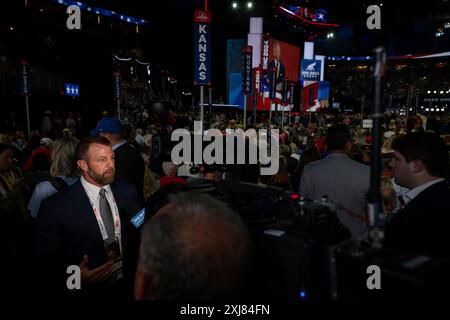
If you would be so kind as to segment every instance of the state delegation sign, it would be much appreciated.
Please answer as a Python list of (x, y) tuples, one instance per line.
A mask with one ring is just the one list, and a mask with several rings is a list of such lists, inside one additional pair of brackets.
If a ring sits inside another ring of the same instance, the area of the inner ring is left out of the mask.
[(211, 15), (210, 11), (195, 10), (194, 13), (194, 85), (211, 85)]

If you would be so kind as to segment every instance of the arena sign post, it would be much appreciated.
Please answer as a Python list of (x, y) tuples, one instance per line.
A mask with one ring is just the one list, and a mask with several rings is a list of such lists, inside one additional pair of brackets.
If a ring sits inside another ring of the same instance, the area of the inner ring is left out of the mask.
[(252, 46), (244, 46), (242, 49), (242, 91), (244, 95), (244, 130), (246, 129), (247, 119), (246, 117), (247, 113), (247, 102), (248, 96), (252, 91), (252, 82), (253, 78), (252, 71)]
[(30, 135), (31, 130), (30, 125), (30, 121), (29, 102), (29, 98), (28, 98), (30, 94), (29, 81), (28, 70), (29, 70), (27, 61), (23, 61), (21, 62), (20, 71), (20, 83), (21, 95), (25, 96), (26, 115), (27, 123), (27, 128), (28, 138)]
[(194, 84), (200, 86), (200, 120), (202, 124), (202, 133), (203, 131), (204, 109), (204, 85), (211, 86), (211, 13), (207, 10), (194, 10)]

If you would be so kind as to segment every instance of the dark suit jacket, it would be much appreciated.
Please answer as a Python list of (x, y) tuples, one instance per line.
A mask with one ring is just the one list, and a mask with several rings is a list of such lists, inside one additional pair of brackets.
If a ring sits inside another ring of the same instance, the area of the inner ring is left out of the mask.
[(139, 196), (143, 198), (143, 183), (145, 167), (145, 164), (138, 150), (128, 143), (125, 143), (119, 147), (114, 151), (115, 155), (115, 168), (116, 172), (115, 179), (129, 182), (133, 184), (138, 192)]
[[(284, 64), (280, 61), (279, 60), (280, 65), (279, 68), (279, 72), (277, 76), (276, 77), (276, 84), (278, 84), (284, 80), (285, 76), (285, 68)], [(275, 68), (275, 60), (273, 60), (269, 62), (269, 73), (272, 68)]]
[[(63, 294), (68, 292), (66, 282), (68, 276), (66, 272), (68, 265), (80, 265), (84, 254), (88, 255), (88, 268), (93, 269), (107, 262), (106, 252), (98, 224), (84, 189), (80, 181), (46, 199), (41, 203), (36, 226), (33, 253), (33, 266), (34, 276), (40, 285), (40, 289), (44, 289), (49, 295)], [(124, 283), (127, 288), (119, 294), (126, 292), (130, 295), (136, 267), (139, 242), (139, 231), (130, 223), (131, 219), (141, 208), (135, 188), (131, 184), (124, 182), (114, 182), (110, 185), (118, 207), (121, 220), (121, 232), (122, 238)], [(83, 295), (90, 292), (105, 292), (101, 285), (92, 290), (80, 290), (76, 295)]]
[(429, 187), (422, 192), (393, 217), (391, 221), (386, 225), (385, 242), (385, 246), (399, 248), (439, 257), (450, 257), (450, 191), (446, 182), (440, 182)]

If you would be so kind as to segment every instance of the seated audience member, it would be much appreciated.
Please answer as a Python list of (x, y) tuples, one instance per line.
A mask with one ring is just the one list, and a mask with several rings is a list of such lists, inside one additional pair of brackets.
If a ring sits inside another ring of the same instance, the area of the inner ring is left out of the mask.
[(149, 199), (152, 194), (159, 188), (159, 182), (156, 180), (155, 175), (150, 169), (149, 167), (150, 163), (149, 162), (149, 158), (146, 154), (141, 152), (141, 155), (144, 160), (145, 166), (143, 187), (144, 197), (145, 202)]
[(168, 184), (173, 183), (185, 183), (185, 180), (177, 177), (178, 168), (179, 166), (171, 162), (166, 161), (168, 162), (163, 162), (162, 166), (165, 176), (160, 176), (160, 187), (162, 187)]
[(42, 138), (40, 141), (40, 146), (33, 150), (30, 156), (25, 163), (22, 168), (23, 172), (27, 172), (32, 171), (30, 172), (43, 171), (48, 171), (50, 167), (51, 157), (51, 153), (50, 149), (53, 142), (50, 138)]
[(289, 182), (288, 165), (288, 159), (282, 156), (279, 159), (279, 168), (277, 173), (270, 177), (270, 178), (267, 184), (270, 185), (282, 188), (287, 190), (291, 190), (292, 189)]

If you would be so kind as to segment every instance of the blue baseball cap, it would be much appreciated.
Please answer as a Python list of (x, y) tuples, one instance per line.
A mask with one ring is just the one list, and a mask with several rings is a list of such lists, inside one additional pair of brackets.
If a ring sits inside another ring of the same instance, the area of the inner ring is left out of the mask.
[(97, 127), (90, 131), (90, 135), (92, 136), (96, 136), (98, 134), (102, 132), (105, 132), (114, 134), (121, 133), (122, 131), (122, 127), (121, 123), (117, 117), (106, 117), (104, 118), (103, 118), (98, 122)]

